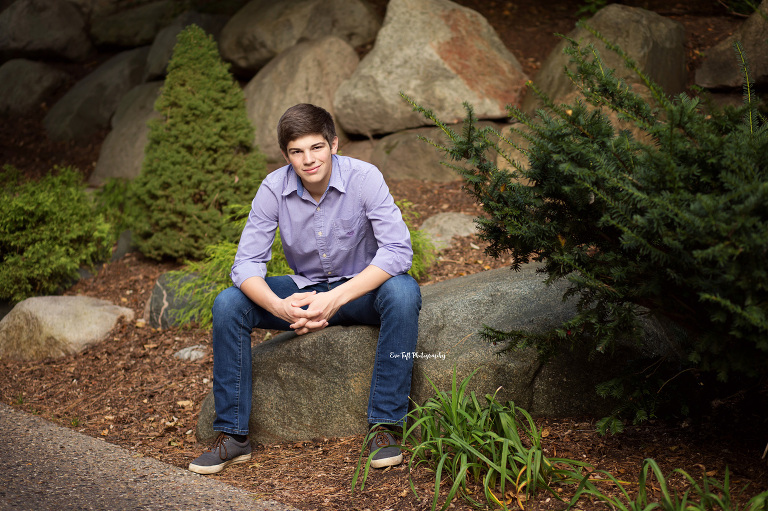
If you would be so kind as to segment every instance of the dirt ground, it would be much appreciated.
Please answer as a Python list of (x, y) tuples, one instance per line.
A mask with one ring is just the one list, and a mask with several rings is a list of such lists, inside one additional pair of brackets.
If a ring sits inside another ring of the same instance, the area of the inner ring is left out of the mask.
[[(184, 347), (210, 343), (209, 331), (170, 328), (157, 331), (134, 322), (121, 322), (104, 342), (72, 357), (28, 363), (0, 360), (0, 399), (4, 402), (57, 423), (183, 468), (207, 446), (196, 443), (194, 434), (200, 403), (211, 388), (212, 355), (196, 362), (179, 362), (172, 354)], [(643, 458), (655, 458), (666, 474), (679, 467), (695, 476), (708, 475), (723, 479), (728, 466), (733, 489), (750, 484), (743, 498), (768, 488), (768, 466), (762, 458), (768, 439), (765, 389), (751, 389), (720, 401), (700, 420), (649, 421), (618, 436), (600, 437), (595, 431), (594, 417), (540, 418), (536, 421), (545, 435), (546, 455), (585, 461), (624, 480), (636, 481)], [(407, 465), (373, 473), (364, 491), (351, 492), (351, 481), (362, 443), (362, 436), (339, 438), (319, 438), (304, 442), (257, 446), (252, 462), (236, 466), (214, 477), (251, 491), (263, 498), (283, 502), (304, 510), (428, 510), (434, 490), (433, 475), (422, 466), (409, 474)], [(483, 13), (532, 78), (558, 40), (554, 33), (568, 33), (576, 20), (575, 11), (586, 2), (520, 0), (515, 2), (463, 0), (457, 2)], [(72, 164), (89, 174), (93, 169), (105, 132), (85, 143), (51, 143), (46, 137), (40, 123), (48, 105), (42, 105), (38, 116), (0, 120), (0, 163), (11, 163), (34, 177), (45, 173), (55, 164)], [(157, 276), (177, 266), (150, 261), (133, 252), (103, 267), (95, 277), (80, 282), (66, 292), (102, 298), (133, 309), (140, 318)], [(687, 31), (688, 68), (692, 76), (704, 51), (733, 31), (744, 18), (730, 14), (716, 0), (677, 2), (651, 0), (624, 3), (645, 7), (683, 23)], [(477, 205), (462, 191), (460, 182), (435, 185), (415, 180), (389, 183), (395, 200), (408, 199), (423, 219), (438, 212), (481, 213)], [(506, 265), (509, 261), (492, 259), (483, 253), (484, 244), (473, 236), (442, 252), (422, 285)], [(556, 497), (542, 493), (524, 505), (527, 510), (562, 509), (563, 505)], [(74, 75), (84, 75), (96, 62), (84, 66), (69, 66)], [(467, 510), (471, 507), (457, 499), (449, 509)], [(581, 502), (579, 509), (603, 509), (597, 503)], [(372, 2), (383, 16), (387, 0)], [(682, 489), (682, 477), (675, 476), (671, 483)], [(413, 478), (418, 495), (409, 490), (409, 476)], [(268, 332), (257, 332), (258, 343)], [(558, 494), (567, 497), (570, 490), (565, 488)]]

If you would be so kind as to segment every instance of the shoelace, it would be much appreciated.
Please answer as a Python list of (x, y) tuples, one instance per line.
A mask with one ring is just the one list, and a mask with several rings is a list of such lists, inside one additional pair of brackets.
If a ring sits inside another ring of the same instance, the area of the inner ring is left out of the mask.
[(212, 452), (219, 448), (219, 455), (220, 459), (225, 460), (227, 459), (227, 450), (225, 442), (227, 436), (221, 432), (210, 449), (211, 453)]
[(373, 440), (377, 448), (388, 446), (393, 444), (390, 440), (390, 434), (384, 431), (380, 431), (375, 434), (374, 440)]

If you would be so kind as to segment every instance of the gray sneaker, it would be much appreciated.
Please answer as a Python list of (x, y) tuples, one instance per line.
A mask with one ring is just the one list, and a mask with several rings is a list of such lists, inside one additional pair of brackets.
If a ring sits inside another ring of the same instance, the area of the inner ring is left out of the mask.
[(239, 443), (235, 439), (224, 433), (220, 433), (211, 448), (194, 460), (189, 465), (189, 470), (199, 474), (212, 474), (220, 472), (229, 465), (249, 461), (251, 458), (252, 448), (248, 439), (243, 443)]
[(386, 426), (376, 426), (370, 430), (369, 435), (370, 439), (368, 447), (370, 453), (374, 453), (371, 462), (371, 467), (376, 468), (383, 468), (400, 464), (403, 460), (403, 456), (400, 448), (393, 435)]

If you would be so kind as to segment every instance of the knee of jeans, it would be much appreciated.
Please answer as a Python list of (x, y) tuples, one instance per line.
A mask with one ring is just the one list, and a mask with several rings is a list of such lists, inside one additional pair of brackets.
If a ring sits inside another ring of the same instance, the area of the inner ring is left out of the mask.
[(226, 289), (218, 294), (214, 301), (212, 309), (213, 320), (222, 319), (226, 317), (233, 312), (240, 308), (236, 306), (236, 302), (239, 298), (239, 295), (243, 293), (237, 288), (233, 286)]
[(397, 306), (411, 309), (414, 308), (420, 311), (422, 302), (420, 288), (417, 282), (408, 274), (393, 277), (387, 280), (380, 288), (380, 298), (387, 300), (391, 298)]

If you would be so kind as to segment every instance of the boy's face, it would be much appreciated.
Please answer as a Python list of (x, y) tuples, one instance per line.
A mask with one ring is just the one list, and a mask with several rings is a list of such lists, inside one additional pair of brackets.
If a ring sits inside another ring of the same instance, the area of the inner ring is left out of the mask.
[(337, 154), (338, 144), (338, 137), (334, 137), (332, 145), (320, 134), (312, 134), (303, 136), (288, 143), (286, 150), (283, 154), (287, 162), (291, 164), (294, 170), (301, 180), (303, 185), (317, 201), (326, 190), (332, 171), (332, 155)]

